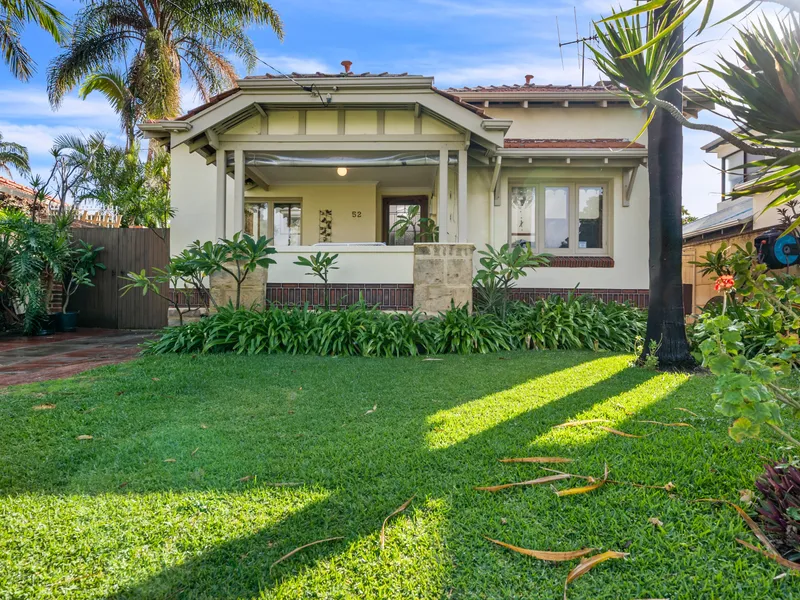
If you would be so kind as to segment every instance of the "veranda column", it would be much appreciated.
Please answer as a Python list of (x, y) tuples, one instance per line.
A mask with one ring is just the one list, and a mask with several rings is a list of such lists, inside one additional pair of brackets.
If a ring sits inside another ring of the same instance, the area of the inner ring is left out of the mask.
[(457, 212), (458, 232), (457, 242), (465, 244), (468, 240), (468, 218), (467, 195), (467, 150), (458, 150), (458, 208)]
[(227, 168), (225, 150), (217, 150), (216, 155), (216, 228), (215, 232), (217, 240), (226, 237), (226, 185), (227, 181), (226, 168)]
[(233, 229), (234, 233), (242, 232), (244, 228), (244, 193), (245, 175), (244, 150), (234, 150), (234, 181), (233, 222)]
[(437, 221), (439, 228), (439, 243), (448, 242), (447, 227), (449, 221), (448, 208), (449, 191), (448, 188), (448, 171), (449, 153), (447, 149), (441, 149), (439, 161), (439, 181)]

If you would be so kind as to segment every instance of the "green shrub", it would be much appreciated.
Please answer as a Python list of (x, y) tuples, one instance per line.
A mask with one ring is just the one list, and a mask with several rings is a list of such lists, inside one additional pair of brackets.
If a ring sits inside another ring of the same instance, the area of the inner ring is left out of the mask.
[(556, 296), (538, 300), (532, 304), (517, 302), (512, 305), (509, 311), (509, 326), (522, 347), (534, 349), (585, 349), (619, 351), (632, 351), (637, 338), (644, 335), (646, 327), (646, 312), (625, 304), (614, 302), (603, 302), (591, 296), (579, 296), (570, 294), (567, 299)]
[(628, 351), (633, 347), (635, 336), (643, 334), (645, 313), (627, 305), (601, 302), (590, 298), (572, 298), (565, 300), (553, 297), (530, 306), (514, 302), (511, 313), (505, 321), (493, 315), (471, 314), (466, 307), (453, 307), (435, 317), (425, 318), (418, 312), (389, 314), (361, 304), (337, 310), (310, 310), (307, 306), (287, 309), (272, 307), (263, 311), (222, 307), (210, 317), (180, 327), (164, 329), (159, 339), (148, 344), (145, 351), (150, 354), (235, 352), (242, 354), (278, 353), (346, 356), (393, 357), (453, 353), (463, 354), (492, 352), (521, 348), (544, 349), (601, 349), (615, 351)]

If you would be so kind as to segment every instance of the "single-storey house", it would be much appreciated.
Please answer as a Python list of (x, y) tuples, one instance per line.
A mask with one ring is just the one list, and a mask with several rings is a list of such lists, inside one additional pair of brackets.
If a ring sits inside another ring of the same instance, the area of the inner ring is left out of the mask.
[[(276, 264), (251, 282), (248, 298), (281, 303), (312, 301), (319, 286), (294, 262), (297, 256), (326, 251), (339, 253), (339, 267), (331, 279), (343, 298), (359, 297), (387, 309), (439, 309), (451, 301), (467, 302), (472, 298), (471, 281), (482, 248), (520, 243), (553, 256), (551, 264), (519, 280), (517, 293), (524, 298), (566, 292), (577, 288), (601, 297), (646, 305), (648, 292), (648, 192), (646, 135), (633, 142), (645, 123), (645, 111), (636, 109), (604, 83), (579, 87), (534, 84), (529, 74), (521, 84), (437, 90), (433, 78), (406, 74), (353, 73), (347, 60), (342, 73), (248, 76), (234, 87), (178, 118), (142, 124), (143, 133), (168, 145), (172, 153), (172, 205), (177, 213), (171, 225), (171, 251), (177, 253), (193, 241), (230, 237), (237, 232), (269, 236), (277, 249)], [(439, 226), (437, 244), (416, 244), (411, 230), (400, 238), (391, 226), (413, 206)], [(686, 112), (697, 111), (701, 105), (687, 102)]]

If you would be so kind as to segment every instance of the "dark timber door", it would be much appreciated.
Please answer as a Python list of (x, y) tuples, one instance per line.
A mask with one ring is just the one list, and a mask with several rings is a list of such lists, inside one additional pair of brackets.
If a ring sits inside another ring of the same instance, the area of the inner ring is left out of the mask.
[(416, 206), (420, 207), (418, 215), (415, 221), (417, 228), (416, 234), (419, 234), (419, 219), (427, 217), (428, 213), (428, 198), (425, 196), (409, 196), (405, 197), (383, 197), (383, 241), (389, 246), (411, 245), (415, 242), (413, 229), (409, 228), (402, 237), (397, 235), (391, 228), (395, 224), (399, 217), (406, 215), (411, 207)]
[[(105, 271), (99, 270), (93, 282), (95, 287), (81, 287), (68, 304), (68, 311), (80, 311), (78, 326), (127, 329), (154, 329), (166, 326), (168, 305), (167, 301), (152, 293), (143, 296), (140, 290), (132, 290), (120, 298), (121, 290), (128, 282), (119, 278), (130, 272), (140, 272), (143, 268), (152, 276), (154, 268), (163, 268), (169, 262), (169, 230), (134, 229), (76, 228), (73, 232), (73, 236), (97, 247), (101, 245), (104, 249), (98, 259), (107, 266)], [(169, 294), (168, 284), (161, 284), (161, 294)]]

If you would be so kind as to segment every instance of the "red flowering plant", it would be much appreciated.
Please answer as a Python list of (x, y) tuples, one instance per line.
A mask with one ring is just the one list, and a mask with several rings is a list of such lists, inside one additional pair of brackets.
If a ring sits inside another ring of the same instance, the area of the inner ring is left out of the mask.
[[(708, 311), (701, 315), (693, 331), (693, 338), (702, 355), (703, 364), (717, 377), (712, 398), (718, 401), (714, 409), (734, 420), (728, 434), (737, 441), (760, 436), (763, 429), (770, 429), (799, 448), (800, 442), (791, 435), (784, 424), (785, 414), (800, 415), (800, 321), (800, 280), (793, 279), (781, 281), (758, 260), (751, 243), (729, 254), (706, 274), (717, 273), (714, 289), (723, 294), (722, 312)], [(755, 338), (759, 340), (758, 346), (752, 343)], [(733, 303), (727, 307), (729, 296)], [(731, 299), (735, 292), (737, 301)]]

